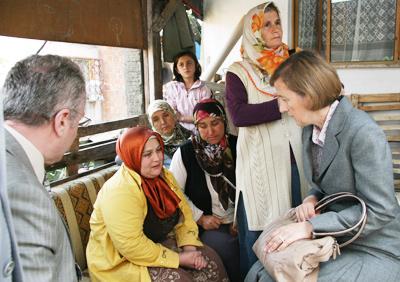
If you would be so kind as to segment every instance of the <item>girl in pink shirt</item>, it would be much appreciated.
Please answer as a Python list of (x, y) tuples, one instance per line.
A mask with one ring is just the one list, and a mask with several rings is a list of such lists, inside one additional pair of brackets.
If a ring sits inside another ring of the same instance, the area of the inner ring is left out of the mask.
[(195, 127), (193, 123), (193, 110), (195, 105), (200, 101), (204, 99), (209, 98), (212, 96), (210, 89), (206, 86), (204, 82), (199, 79), (201, 74), (201, 67), (195, 55), (190, 51), (184, 51), (177, 54), (174, 58), (173, 70), (174, 76), (174, 80), (168, 83), (165, 88), (164, 99), (175, 109), (178, 120), (182, 126), (194, 132)]

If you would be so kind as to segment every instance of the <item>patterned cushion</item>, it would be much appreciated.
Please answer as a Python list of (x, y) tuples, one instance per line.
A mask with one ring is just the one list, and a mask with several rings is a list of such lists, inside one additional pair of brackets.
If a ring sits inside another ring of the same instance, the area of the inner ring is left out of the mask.
[(76, 260), (77, 262), (83, 270), (87, 268), (86, 258), (85, 253), (90, 233), (90, 227), (89, 222), (95, 200), (97, 195), (105, 181), (109, 179), (114, 174), (118, 168), (117, 166), (113, 166), (95, 173), (88, 175), (52, 188), (51, 193), (55, 203), (67, 226)]

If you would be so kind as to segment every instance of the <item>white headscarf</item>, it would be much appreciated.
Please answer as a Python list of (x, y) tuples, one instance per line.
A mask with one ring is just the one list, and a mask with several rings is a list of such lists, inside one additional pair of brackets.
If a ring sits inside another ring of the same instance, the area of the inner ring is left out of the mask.
[(242, 45), (241, 51), (243, 59), (265, 72), (270, 76), (273, 72), (283, 61), (289, 57), (288, 48), (286, 44), (282, 43), (282, 45), (275, 49), (268, 48), (261, 35), (261, 29), (263, 28), (264, 14), (269, 5), (273, 4), (272, 0), (252, 8), (245, 16), (244, 21)]
[(162, 100), (153, 100), (150, 104), (147, 110), (148, 114), (149, 121), (154, 131), (157, 131), (153, 124), (152, 117), (155, 112), (160, 111), (165, 111), (170, 113), (173, 115), (175, 122), (175, 126), (173, 132), (170, 136), (160, 134), (164, 142), (165, 147), (164, 150), (166, 155), (172, 157), (175, 152), (179, 146), (187, 140), (191, 136), (191, 132), (180, 125), (177, 121), (176, 114), (173, 108), (166, 101)]

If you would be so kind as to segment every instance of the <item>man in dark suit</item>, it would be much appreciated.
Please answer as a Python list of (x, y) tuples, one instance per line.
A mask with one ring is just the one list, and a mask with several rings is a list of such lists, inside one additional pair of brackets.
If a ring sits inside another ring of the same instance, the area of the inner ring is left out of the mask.
[(8, 74), (3, 87), (4, 100), (3, 105), (6, 133), (7, 187), (12, 215), (24, 276), (27, 281), (77, 281), (74, 258), (68, 233), (56, 207), (42, 183), (45, 175), (44, 164), (51, 164), (61, 159), (63, 155), (70, 147), (77, 134), (77, 129), (84, 114), (85, 100), (85, 84), (83, 76), (78, 66), (70, 60), (62, 57), (50, 55), (43, 56), (35, 55), (16, 63)]

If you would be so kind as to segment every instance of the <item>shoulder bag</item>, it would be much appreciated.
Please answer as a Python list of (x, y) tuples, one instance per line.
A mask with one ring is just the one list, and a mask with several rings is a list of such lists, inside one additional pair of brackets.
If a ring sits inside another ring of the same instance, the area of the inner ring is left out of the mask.
[[(306, 282), (317, 281), (318, 274), (319, 263), (327, 261), (331, 258), (335, 259), (337, 255), (340, 255), (340, 249), (357, 239), (360, 235), (366, 223), (367, 217), (367, 211), (365, 203), (362, 199), (352, 193), (344, 192), (340, 192), (325, 197), (316, 204), (315, 210), (322, 212), (330, 204), (342, 200), (354, 200), (360, 204), (362, 209), (361, 216), (357, 223), (353, 226), (347, 229), (334, 232), (313, 233), (313, 237), (318, 239), (303, 239), (294, 242), (281, 251), (277, 251), (270, 253), (266, 253), (264, 249), (266, 245), (266, 239), (269, 233), (273, 232), (277, 228), (288, 224), (297, 222), (294, 208), (289, 210), (286, 214), (269, 224), (252, 247), (256, 255), (265, 268), (275, 281), (279, 282), (284, 281), (308, 281)], [(336, 237), (345, 235), (358, 228), (358, 231), (354, 236), (341, 244), (337, 244)]]

